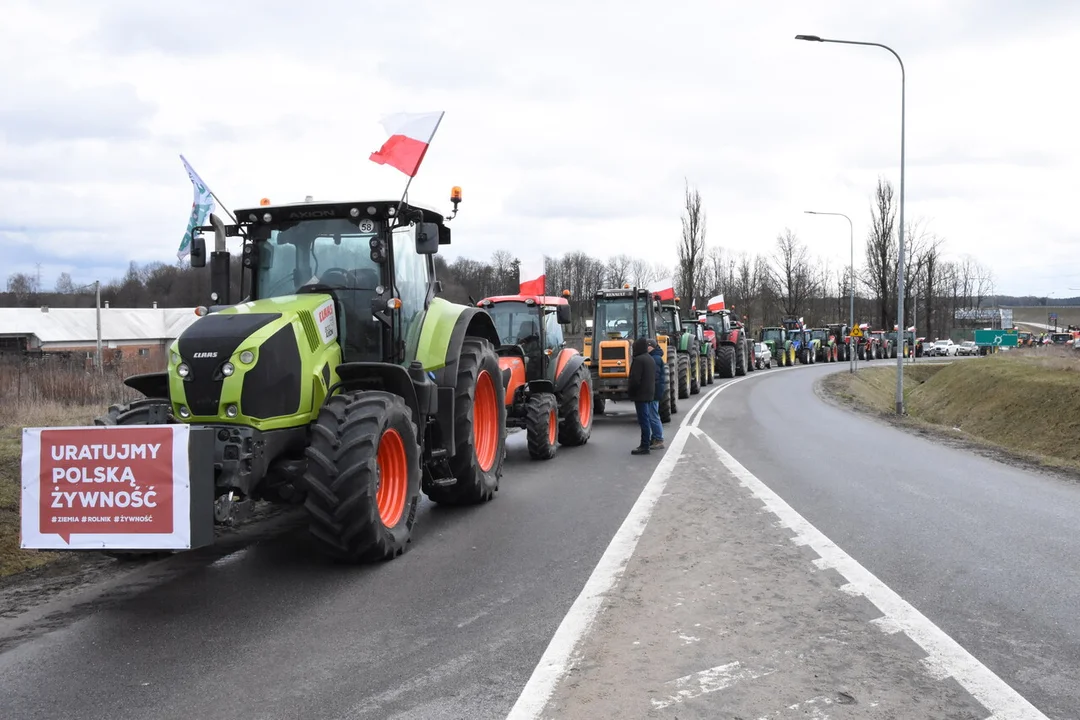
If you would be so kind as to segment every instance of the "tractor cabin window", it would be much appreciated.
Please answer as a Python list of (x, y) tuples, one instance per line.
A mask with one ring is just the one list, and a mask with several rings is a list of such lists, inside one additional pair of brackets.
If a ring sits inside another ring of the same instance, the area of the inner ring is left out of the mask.
[(418, 344), (421, 325), (417, 320), (422, 317), (429, 287), (427, 257), (416, 252), (416, 225), (411, 223), (407, 226), (398, 227), (393, 229), (394, 284), (402, 304), (400, 312), (402, 338), (405, 340), (408, 358), (414, 358)]

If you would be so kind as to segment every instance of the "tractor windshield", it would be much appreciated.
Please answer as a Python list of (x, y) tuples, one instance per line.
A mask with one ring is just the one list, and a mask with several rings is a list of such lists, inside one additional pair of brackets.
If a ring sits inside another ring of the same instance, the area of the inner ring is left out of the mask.
[(344, 290), (366, 290), (372, 292), (379, 286), (381, 278), (379, 265), (370, 259), (370, 239), (376, 236), (375, 232), (362, 233), (356, 224), (342, 218), (302, 222), (284, 230), (272, 230), (270, 239), (260, 245), (257, 284), (259, 297), (277, 297), (293, 294), (302, 286), (316, 283)]
[(812, 340), (826, 340), (828, 336), (828, 331), (823, 329), (815, 329), (811, 331), (810, 336)]
[(728, 316), (723, 314), (710, 314), (706, 316), (706, 327), (711, 330), (717, 335), (726, 337), (730, 332), (731, 328)]
[(664, 307), (660, 315), (657, 329), (657, 333), (672, 336), (676, 336), (681, 335), (681, 324), (679, 320), (678, 311), (677, 307)]
[(506, 301), (496, 303), (489, 308), (489, 313), (493, 320), (502, 343), (507, 345), (522, 344), (532, 338), (538, 343), (540, 334), (539, 319), (539, 313), (536, 306), (529, 306), (521, 301)]
[(783, 338), (783, 331), (778, 328), (766, 328), (762, 334), (762, 341), (765, 342), (771, 341), (776, 342), (781, 342)]
[(597, 298), (594, 321), (594, 335), (601, 337), (627, 338), (632, 337), (648, 337), (648, 323), (647, 308), (642, 305), (638, 306), (637, 330), (634, 326), (634, 311), (636, 299), (632, 298)]

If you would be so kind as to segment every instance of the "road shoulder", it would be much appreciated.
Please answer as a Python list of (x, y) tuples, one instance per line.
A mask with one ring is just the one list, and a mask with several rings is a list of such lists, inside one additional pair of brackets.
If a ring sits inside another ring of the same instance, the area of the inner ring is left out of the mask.
[(925, 663), (926, 653), (907, 636), (876, 620), (883, 615), (868, 599), (843, 591), (848, 582), (833, 569), (819, 569), (818, 554), (793, 542), (793, 534), (720, 463), (706, 440), (691, 436), (621, 578), (605, 597), (600, 614), (576, 650), (571, 666), (555, 688), (542, 718), (640, 717), (657, 718), (737, 717), (749, 720), (813, 717), (848, 718), (986, 718), (989, 712), (954, 680)]

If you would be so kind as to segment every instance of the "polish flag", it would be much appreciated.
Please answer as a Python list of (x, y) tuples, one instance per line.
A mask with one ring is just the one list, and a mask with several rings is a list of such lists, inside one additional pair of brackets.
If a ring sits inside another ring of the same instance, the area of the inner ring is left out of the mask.
[(674, 300), (675, 294), (673, 281), (671, 277), (668, 277), (655, 282), (649, 285), (648, 289), (656, 298), (662, 301), (667, 301)]
[(523, 261), (519, 264), (519, 294), (541, 296), (545, 295), (545, 284), (546, 278), (543, 258), (539, 260)]
[(444, 114), (444, 111), (423, 113), (398, 113), (386, 116), (380, 122), (389, 135), (388, 139), (379, 150), (370, 155), (369, 159), (379, 164), (384, 164), (392, 166), (410, 177), (415, 176)]
[(725, 309), (725, 303), (723, 294), (721, 293), (709, 299), (707, 306), (708, 311), (717, 311)]

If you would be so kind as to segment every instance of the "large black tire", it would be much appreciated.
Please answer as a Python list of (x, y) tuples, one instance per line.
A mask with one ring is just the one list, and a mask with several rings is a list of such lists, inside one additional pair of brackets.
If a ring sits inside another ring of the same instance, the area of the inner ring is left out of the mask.
[(736, 348), (736, 363), (735, 376), (744, 376), (748, 373), (749, 357), (749, 353), (745, 342), (740, 342)]
[(558, 433), (558, 442), (567, 446), (577, 446), (584, 445), (590, 439), (594, 407), (593, 391), (590, 373), (582, 364), (559, 397), (559, 409), (560, 421)]
[(606, 398), (601, 397), (594, 395), (593, 398), (593, 407), (595, 415), (604, 415), (606, 411)]
[(705, 357), (706, 375), (707, 379), (705, 384), (712, 385), (715, 381), (715, 354), (707, 352)]
[(667, 366), (667, 382), (665, 383), (666, 393), (669, 399), (669, 405), (671, 414), (675, 415), (678, 411), (677, 398), (678, 400), (678, 392), (673, 386), (676, 381), (677, 360), (672, 360)]
[(312, 429), (311, 443), (306, 451), (308, 466), (304, 477), (307, 488), (305, 505), (309, 518), (309, 531), (319, 550), (337, 560), (353, 563), (387, 560), (402, 554), (410, 541), (420, 494), (420, 451), (412, 412), (401, 396), (381, 391), (357, 391), (332, 396), (324, 404)]
[(730, 345), (720, 345), (717, 350), (717, 370), (720, 378), (730, 378), (735, 377), (736, 371), (736, 350), (734, 346)]
[(663, 397), (659, 399), (658, 408), (658, 413), (662, 424), (670, 423), (672, 415), (672, 410), (670, 366), (665, 364), (663, 371), (665, 379)]
[(685, 353), (678, 353), (677, 358), (678, 390), (678, 399), (687, 399), (690, 395), (690, 369), (689, 356)]
[(701, 387), (704, 383), (702, 376), (702, 357), (696, 352), (692, 352), (689, 359), (691, 371), (689, 392), (692, 396), (700, 393)]
[(531, 459), (546, 460), (552, 458), (556, 455), (558, 426), (558, 404), (554, 395), (547, 393), (537, 393), (527, 398), (525, 410), (527, 447)]
[[(489, 341), (469, 335), (464, 341), (459, 362), (455, 399), (455, 431), (456, 453), (450, 461), (451, 471), (458, 482), (447, 486), (433, 485), (427, 492), (429, 498), (436, 503), (451, 505), (471, 505), (490, 501), (498, 488), (505, 458), (506, 425), (505, 392), (497, 354)], [(474, 410), (479, 387), (484, 407), (478, 439)], [(483, 446), (477, 448), (477, 438)]]

